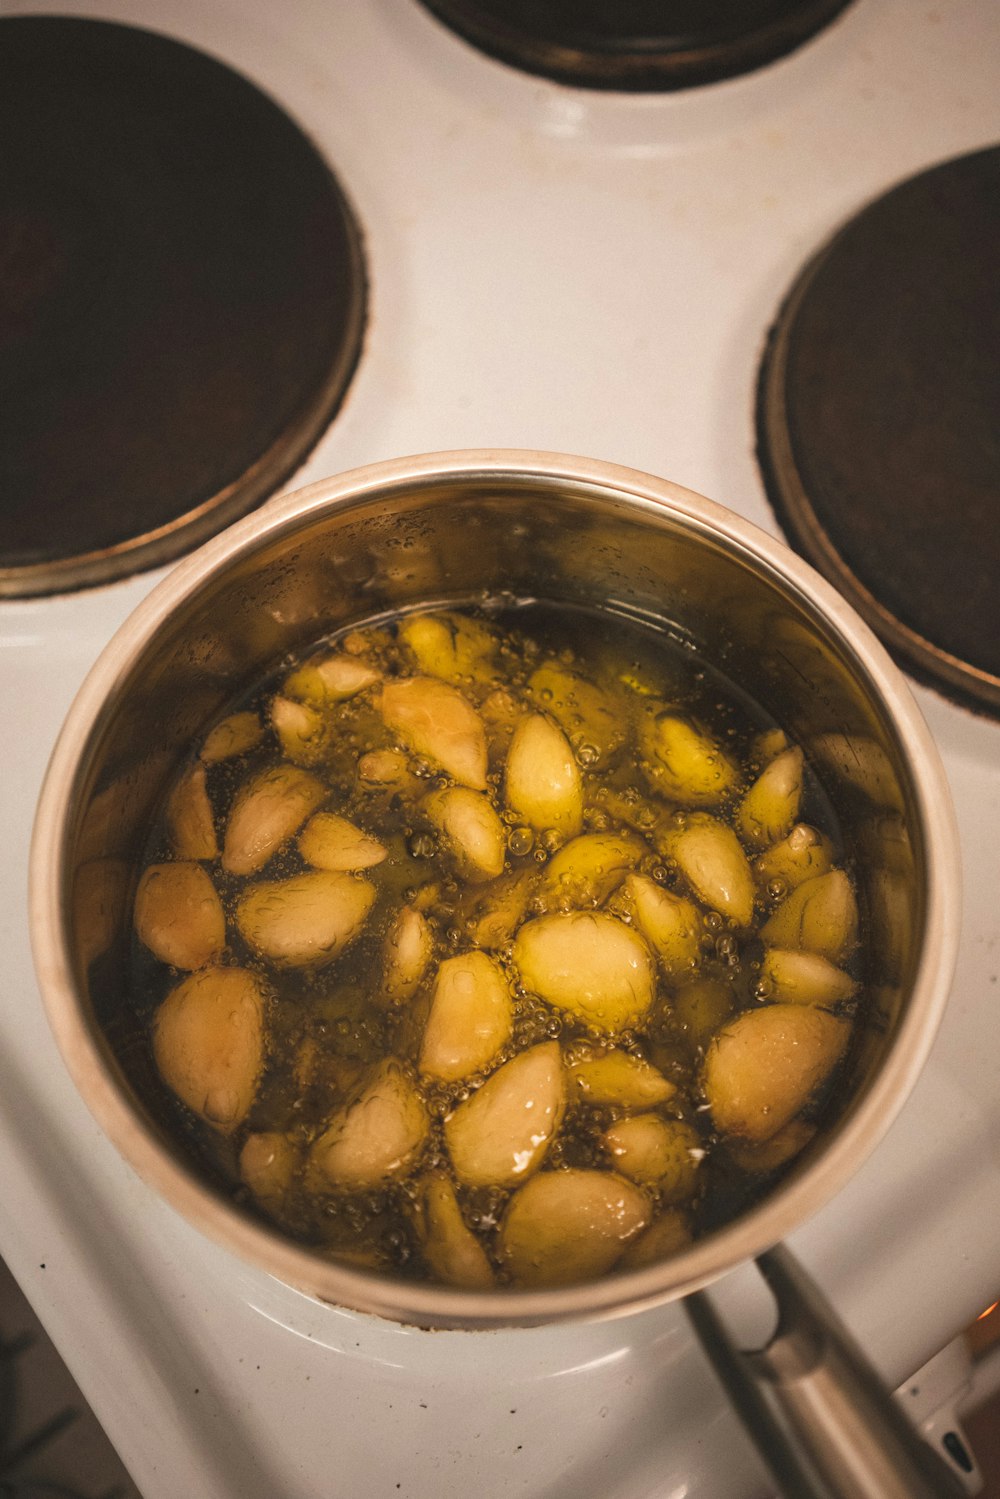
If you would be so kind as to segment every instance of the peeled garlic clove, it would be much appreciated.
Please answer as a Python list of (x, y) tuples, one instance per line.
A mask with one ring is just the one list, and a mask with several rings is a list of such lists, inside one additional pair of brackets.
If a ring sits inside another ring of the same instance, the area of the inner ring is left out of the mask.
[(645, 875), (629, 874), (622, 885), (622, 895), (638, 929), (650, 945), (667, 975), (676, 978), (696, 968), (701, 956), (701, 939), (704, 929), (701, 913), (691, 900), (667, 890)]
[(329, 794), (325, 784), (303, 769), (285, 763), (256, 774), (239, 789), (232, 803), (223, 848), (222, 864), (227, 873), (247, 876), (261, 869), (298, 830), (313, 811), (319, 807)]
[(366, 753), (358, 760), (358, 777), (363, 787), (403, 795), (414, 795), (423, 791), (425, 785), (410, 769), (407, 756), (399, 750), (385, 749)]
[(237, 968), (210, 967), (190, 975), (166, 997), (153, 1018), (153, 1046), (155, 1062), (163, 1080), (176, 1096), (211, 1126), (226, 1135), (236, 1129), (249, 1112), (255, 1096), (264, 1061), (263, 994), (253, 973)]
[(462, 878), (476, 884), (498, 877), (504, 869), (506, 849), (506, 836), (503, 824), (486, 795), (465, 787), (451, 787), (430, 794), (422, 804), (422, 809), (430, 822), (442, 836)]
[(612, 1268), (626, 1246), (649, 1224), (651, 1213), (648, 1197), (635, 1185), (612, 1172), (573, 1169), (544, 1172), (527, 1183), (514, 1197), (505, 1213), (500, 1234), (500, 1253), (515, 1283), (524, 1287), (539, 1287), (571, 1283), (599, 1276)]
[(697, 1185), (699, 1168), (705, 1154), (699, 1135), (689, 1124), (675, 1120), (668, 1121), (655, 1114), (647, 1113), (619, 1120), (605, 1131), (602, 1142), (616, 1170), (639, 1184), (656, 1188), (661, 1201), (671, 1203), (683, 1202), (693, 1196)]
[(409, 1000), (417, 990), (430, 963), (433, 951), (433, 933), (427, 918), (413, 906), (404, 906), (399, 911), (388, 931), (384, 942), (381, 990), (372, 996), (387, 1006), (400, 1005)]
[(464, 1222), (454, 1188), (446, 1176), (434, 1176), (429, 1179), (424, 1187), (422, 1241), (423, 1255), (433, 1274), (443, 1283), (470, 1289), (491, 1289), (494, 1284), (494, 1274), (488, 1258), (480, 1242)]
[(171, 849), (179, 860), (212, 860), (219, 852), (212, 809), (206, 787), (206, 774), (204, 764), (194, 764), (186, 770), (172, 788), (167, 801), (166, 818)]
[(657, 1262), (689, 1246), (693, 1240), (688, 1218), (677, 1208), (667, 1208), (658, 1218), (631, 1243), (617, 1263), (617, 1268), (624, 1270), (638, 1269)]
[(343, 872), (313, 871), (283, 880), (261, 882), (249, 887), (236, 905), (235, 920), (241, 935), (254, 952), (279, 967), (318, 966), (332, 961), (360, 935), (376, 895), (374, 887), (365, 879)]
[(348, 699), (381, 680), (379, 672), (367, 662), (352, 654), (335, 653), (324, 657), (319, 657), (305, 663), (290, 674), (283, 684), (284, 695), (321, 708)]
[(239, 1170), (241, 1179), (256, 1197), (265, 1202), (278, 1202), (287, 1194), (299, 1161), (299, 1150), (290, 1136), (282, 1132), (260, 1132), (248, 1134), (240, 1153)]
[(269, 710), (269, 717), (285, 758), (295, 764), (308, 767), (320, 764), (327, 756), (331, 741), (330, 725), (321, 712), (312, 705), (279, 695), (272, 699)]
[(734, 832), (727, 825), (705, 814), (690, 817), (684, 826), (670, 829), (662, 839), (663, 852), (674, 860), (697, 897), (707, 905), (742, 927), (748, 927), (752, 921), (755, 895), (753, 876), (746, 856)]
[(88, 969), (91, 963), (108, 951), (121, 931), (127, 915), (127, 899), (131, 878), (131, 868), (124, 859), (104, 858), (87, 860), (79, 865), (74, 876), (72, 901), (75, 938), (84, 970)]
[(506, 977), (496, 961), (483, 952), (469, 952), (446, 960), (439, 966), (431, 1001), (431, 1006), (420, 1050), (419, 1070), (423, 1075), (447, 1082), (457, 1081), (482, 1071), (510, 1039), (513, 1027), (513, 1003)]
[(676, 1086), (642, 1058), (620, 1050), (613, 1049), (603, 1053), (585, 1052), (567, 1057), (567, 1082), (571, 1099), (588, 1104), (647, 1109), (669, 1100), (676, 1092)]
[(263, 740), (264, 730), (256, 712), (245, 711), (227, 716), (210, 730), (201, 747), (200, 758), (205, 765), (213, 765), (242, 755), (254, 748)]
[(703, 1079), (704, 1093), (717, 1129), (758, 1143), (775, 1135), (802, 1109), (845, 1052), (851, 1025), (827, 1011), (810, 1006), (778, 1003), (743, 1013), (717, 1033), (706, 1053)]
[(769, 997), (782, 1002), (831, 1006), (851, 999), (857, 990), (857, 985), (850, 975), (817, 953), (792, 949), (768, 948), (764, 951), (761, 967), (761, 979), (767, 987)]
[(225, 946), (225, 918), (221, 901), (209, 875), (198, 862), (176, 862), (151, 865), (142, 874), (135, 897), (134, 922), (138, 938), (161, 961), (181, 969), (196, 970), (218, 958)]
[(482, 622), (464, 615), (441, 613), (406, 616), (399, 624), (398, 633), (415, 658), (420, 671), (459, 686), (470, 679), (487, 682), (494, 677), (498, 641), (492, 630)]
[(383, 844), (348, 820), (330, 812), (319, 812), (312, 816), (299, 835), (298, 846), (304, 860), (314, 868), (331, 871), (357, 871), (378, 865), (387, 857), (387, 850)]
[(748, 844), (756, 848), (768, 847), (788, 835), (798, 815), (802, 790), (803, 755), (799, 748), (789, 748), (770, 762), (745, 795), (737, 811), (736, 824), (738, 831)]
[(777, 947), (798, 949), (819, 954), (836, 965), (856, 943), (858, 918), (856, 901), (850, 880), (845, 871), (836, 869), (801, 884), (777, 907), (760, 932), (765, 943)]
[(620, 703), (616, 703), (610, 694), (582, 675), (551, 661), (538, 668), (529, 679), (529, 693), (557, 721), (572, 745), (584, 755), (598, 768), (606, 767), (626, 740), (626, 727)]
[(715, 739), (685, 718), (669, 711), (645, 712), (640, 719), (639, 744), (642, 757), (641, 768), (655, 790), (684, 806), (713, 806), (726, 799), (737, 788), (739, 777), (736, 766)]
[(470, 907), (463, 907), (465, 914), (465, 927), (472, 942), (483, 948), (495, 950), (505, 946), (524, 917), (536, 880), (536, 874), (533, 867), (511, 871), (485, 886), (477, 889)]
[(476, 790), (486, 790), (487, 755), (485, 729), (482, 720), (473, 707), (457, 689), (432, 677), (416, 677), (388, 682), (382, 691), (381, 712), (387, 728), (402, 739), (412, 751), (441, 768), (458, 783)]
[(764, 1142), (734, 1141), (729, 1145), (728, 1154), (739, 1169), (757, 1174), (776, 1170), (799, 1154), (818, 1132), (816, 1126), (800, 1119), (793, 1118), (779, 1131)]
[(790, 747), (785, 730), (776, 727), (762, 732), (755, 737), (751, 746), (750, 755), (751, 761), (761, 765), (766, 765)]
[(653, 962), (646, 944), (630, 927), (606, 913), (589, 911), (552, 914), (527, 922), (519, 929), (514, 943), (513, 958), (524, 988), (557, 1008), (570, 1013), (590, 1027), (613, 1034), (640, 1023), (650, 1007), (656, 989)]
[(610, 833), (589, 833), (573, 838), (553, 856), (544, 869), (539, 886), (538, 894), (544, 910), (565, 910), (601, 904), (619, 885), (630, 868), (636, 866), (648, 850), (641, 840), (630, 836)]
[(336, 1112), (309, 1152), (308, 1164), (309, 1178), (319, 1186), (330, 1185), (348, 1190), (364, 1190), (406, 1175), (423, 1146), (430, 1128), (429, 1116), (420, 1094), (396, 1057), (384, 1059), (357, 1098)]
[(491, 765), (501, 764), (505, 761), (512, 736), (518, 722), (524, 714), (524, 707), (506, 688), (496, 688), (483, 700), (479, 710), (486, 730), (489, 758)]
[(753, 868), (758, 881), (765, 887), (779, 881), (789, 892), (807, 880), (828, 872), (832, 868), (833, 851), (830, 839), (808, 824), (797, 824), (787, 836), (770, 848), (755, 861)]
[(581, 774), (571, 748), (561, 729), (542, 714), (531, 714), (520, 720), (513, 734), (507, 758), (505, 777), (506, 806), (516, 820), (523, 822), (537, 832), (553, 830), (565, 839), (575, 837), (581, 830), (583, 823), (583, 798)]
[(696, 977), (676, 989), (672, 998), (671, 1009), (674, 1022), (695, 1047), (704, 1046), (709, 1039), (730, 1016), (733, 1008), (733, 989), (724, 979), (714, 976)]
[(444, 1124), (445, 1140), (456, 1177), (468, 1186), (513, 1186), (526, 1179), (540, 1165), (562, 1121), (566, 1102), (559, 1043), (545, 1042), (520, 1053), (493, 1073), (486, 1083), (457, 1107)]

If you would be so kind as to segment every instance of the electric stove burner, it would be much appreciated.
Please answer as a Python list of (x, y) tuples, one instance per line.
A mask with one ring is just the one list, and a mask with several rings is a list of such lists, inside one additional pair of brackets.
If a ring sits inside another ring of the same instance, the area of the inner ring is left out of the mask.
[(49, 593), (122, 576), (175, 558), (259, 503), (293, 472), (337, 412), (359, 355), (366, 309), (361, 236), (340, 188), (314, 147), (275, 103), (226, 66), (165, 36), (115, 24), (59, 17), (0, 19), (0, 594)]
[(945, 163), (905, 182), (861, 212), (822, 249), (798, 278), (771, 334), (758, 389), (758, 451), (770, 500), (793, 545), (838, 586), (912, 673), (963, 702), (1000, 716), (1000, 283), (1000, 148), (992, 148)]
[(617, 0), (613, 5), (604, 0), (422, 0), (423, 4), (468, 41), (508, 64), (567, 84), (613, 90), (664, 91), (708, 83), (756, 69), (795, 49), (845, 9), (850, 0)]

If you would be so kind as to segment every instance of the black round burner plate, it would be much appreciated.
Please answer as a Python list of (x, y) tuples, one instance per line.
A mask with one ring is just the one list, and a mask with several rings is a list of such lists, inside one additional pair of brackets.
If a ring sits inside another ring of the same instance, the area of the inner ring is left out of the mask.
[(453, 0), (451, 0), (421, 0), (424, 5), (466, 40), (510, 65), (572, 85), (623, 91), (665, 91), (713, 82), (757, 69), (798, 47), (847, 7), (851, 0)]
[(0, 20), (0, 594), (53, 592), (122, 576), (170, 560), (253, 507), (288, 477), (332, 420), (351, 377), (364, 333), (365, 286), (360, 234), (341, 190), (316, 150), (282, 110), (248, 81), (208, 56), (156, 33), (104, 22), (34, 15)]
[(994, 147), (945, 163), (905, 182), (862, 211), (804, 268), (772, 330), (758, 389), (758, 451), (769, 496), (790, 541), (838, 586), (912, 673), (965, 703), (1000, 714), (1000, 150)]

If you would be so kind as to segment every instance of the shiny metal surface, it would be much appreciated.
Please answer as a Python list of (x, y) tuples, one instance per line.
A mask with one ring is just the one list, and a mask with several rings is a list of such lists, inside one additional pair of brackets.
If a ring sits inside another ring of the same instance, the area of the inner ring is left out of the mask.
[[(479, 451), (432, 455), (364, 468), (279, 499), (208, 544), (165, 579), (114, 638), (85, 682), (56, 746), (39, 808), (32, 851), (32, 937), (39, 980), (54, 1033), (76, 1083), (100, 1124), (131, 1164), (184, 1215), (235, 1253), (321, 1300), (424, 1326), (473, 1328), (619, 1315), (684, 1295), (775, 1243), (834, 1195), (886, 1131), (922, 1068), (944, 1006), (957, 943), (959, 873), (948, 792), (932, 741), (901, 677), (865, 625), (816, 574), (779, 544), (717, 505), (663, 480), (597, 462), (531, 452)], [(188, 741), (232, 694), (279, 656), (356, 619), (423, 601), (484, 595), (534, 596), (623, 610), (673, 624), (744, 685), (806, 746), (840, 812), (857, 873), (873, 954), (872, 999), (843, 1116), (777, 1190), (746, 1216), (664, 1263), (585, 1286), (490, 1296), (401, 1282), (334, 1265), (244, 1216), (207, 1183), (167, 1136), (154, 1099), (122, 1065), (135, 1047), (122, 985), (131, 871), (150, 814)]]

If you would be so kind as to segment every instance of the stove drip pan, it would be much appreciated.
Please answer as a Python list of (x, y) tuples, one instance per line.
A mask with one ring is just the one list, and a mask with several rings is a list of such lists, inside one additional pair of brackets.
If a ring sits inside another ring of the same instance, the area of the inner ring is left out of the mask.
[(758, 454), (771, 504), (792, 544), (840, 589), (913, 675), (967, 705), (1000, 717), (1000, 298), (1000, 147), (951, 160), (905, 182), (867, 207), (830, 240), (800, 274), (771, 332), (757, 390)]
[(712, 82), (757, 69), (800, 46), (846, 8), (851, 0), (617, 0), (613, 5), (604, 0), (420, 0), (430, 11), (473, 45), (514, 67), (572, 85), (622, 91), (668, 91)]
[(51, 593), (120, 577), (172, 560), (259, 503), (293, 472), (336, 414), (359, 356), (365, 321), (365, 274), (360, 232), (340, 187), (311, 143), (275, 103), (225, 65), (159, 34), (106, 22), (34, 15), (0, 21), (0, 595)]

